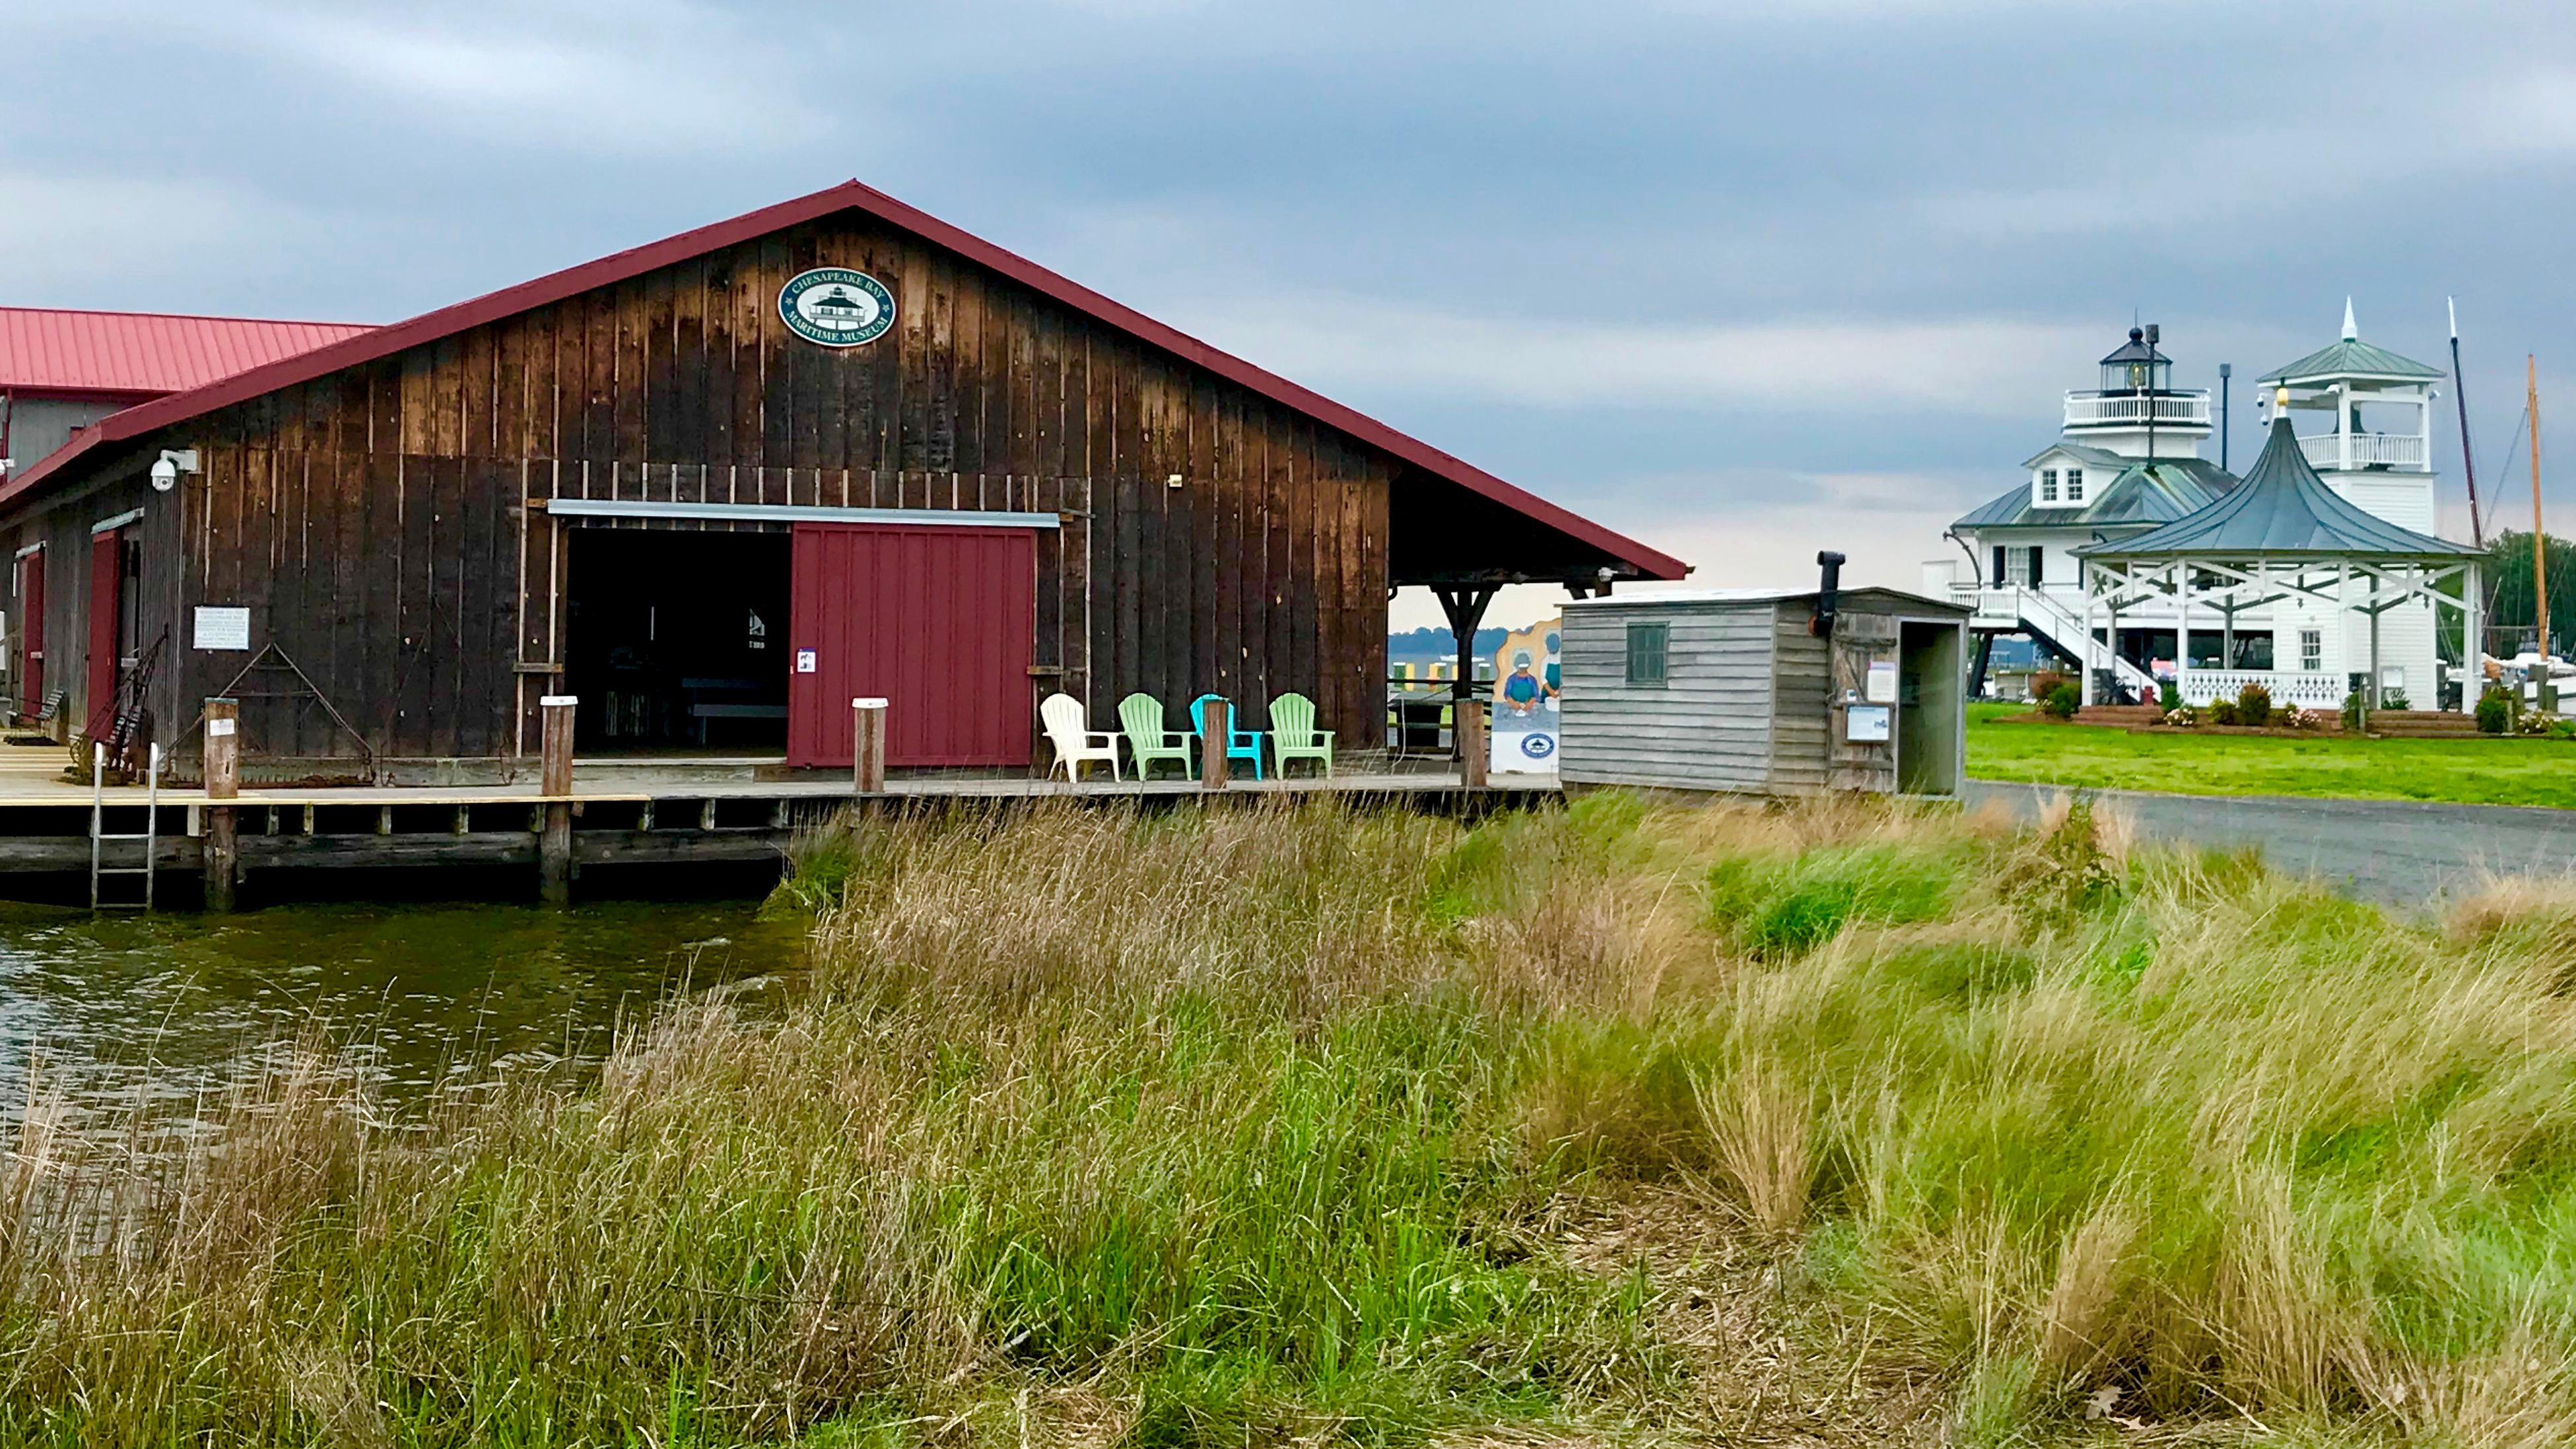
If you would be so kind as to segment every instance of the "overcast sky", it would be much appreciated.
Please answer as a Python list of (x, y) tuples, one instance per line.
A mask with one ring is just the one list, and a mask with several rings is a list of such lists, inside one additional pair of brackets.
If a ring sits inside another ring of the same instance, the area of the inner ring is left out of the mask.
[[(1806, 582), (1818, 547), (1843, 548), (1862, 581), (1913, 586), (1949, 520), (2006, 487), (2135, 316), (2161, 323), (2183, 385), (2212, 385), (2221, 360), (2247, 379), (2333, 339), (2349, 292), (2365, 339), (2444, 365), (2444, 295), (2459, 296), (2482, 484), (2528, 526), (2528, 462), (2509, 468), (2527, 350), (2540, 353), (2545, 409), (2576, 419), (2568, 231), (2576, 200), (2576, 5), (2348, 1), (2330, 6), (1987, 0), (1591, 0), (1568, 4), (1139, 0), (731, 5), (670, 0), (516, 0), (492, 5), (33, 0), (0, 8), (0, 302), (388, 321), (853, 176), (1692, 562), (1702, 585)], [(2466, 535), (2456, 431), (2445, 414), (2436, 437), (2452, 531)], [(2550, 504), (2576, 529), (2576, 452), (2567, 453)], [(2236, 463), (2259, 441), (2240, 385)], [(1554, 595), (1531, 591), (1503, 613), (1531, 617)], [(1407, 599), (1399, 627), (1438, 617)]]

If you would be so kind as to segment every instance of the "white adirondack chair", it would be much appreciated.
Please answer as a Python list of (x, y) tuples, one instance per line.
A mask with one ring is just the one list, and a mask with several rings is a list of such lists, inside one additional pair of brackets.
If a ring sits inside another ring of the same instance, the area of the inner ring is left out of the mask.
[(1080, 765), (1105, 761), (1112, 767), (1113, 780), (1121, 779), (1116, 732), (1088, 730), (1084, 705), (1066, 693), (1058, 692), (1047, 697), (1041, 704), (1041, 719), (1057, 758), (1049, 776), (1060, 766), (1070, 781), (1078, 781)]

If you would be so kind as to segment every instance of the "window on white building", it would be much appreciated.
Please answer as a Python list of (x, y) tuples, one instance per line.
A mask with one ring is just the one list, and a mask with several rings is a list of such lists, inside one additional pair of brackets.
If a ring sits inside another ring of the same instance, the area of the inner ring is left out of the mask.
[(2058, 500), (2058, 473), (2055, 469), (2041, 470), (2039, 484), (2039, 500), (2044, 503), (2052, 503)]
[(2034, 583), (2032, 563), (2037, 550), (2033, 548), (2010, 548), (2004, 550), (2005, 576), (2004, 582), (2011, 585), (2028, 586)]
[(2065, 498), (2069, 503), (2082, 501), (2084, 497), (2084, 472), (2080, 469), (2070, 469), (2065, 472)]
[(2304, 671), (2315, 672), (2322, 670), (2322, 646), (2321, 631), (2316, 629), (2303, 629), (2299, 632), (2301, 667)]

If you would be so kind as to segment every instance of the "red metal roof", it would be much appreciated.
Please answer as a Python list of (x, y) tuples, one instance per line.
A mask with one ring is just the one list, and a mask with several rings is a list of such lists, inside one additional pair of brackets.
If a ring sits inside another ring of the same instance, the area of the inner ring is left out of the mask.
[(1367, 416), (1171, 328), (1060, 275), (854, 180), (541, 277), (126, 409), (74, 434), (73, 439), (0, 489), (0, 504), (21, 495), (101, 443), (130, 439), (215, 410), (844, 210), (858, 210), (1001, 273), (1055, 300), (1350, 435), (1422, 470), (1504, 505), (1629, 564), (1649, 579), (1678, 580), (1689, 573), (1683, 562), (1587, 520)]
[(37, 308), (0, 308), (0, 390), (139, 399), (193, 389), (370, 330), (357, 325)]

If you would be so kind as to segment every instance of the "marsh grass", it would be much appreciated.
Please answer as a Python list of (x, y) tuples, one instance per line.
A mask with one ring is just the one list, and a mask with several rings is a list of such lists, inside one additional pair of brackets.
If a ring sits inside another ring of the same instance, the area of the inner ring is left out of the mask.
[(222, 1097), (77, 1132), (36, 1092), (0, 1181), (0, 1442), (66, 1444), (922, 1444), (1208, 1446), (1276, 1442), (2084, 1442), (2119, 1437), (2517, 1445), (2576, 1439), (2576, 1028), (2568, 1002), (2576, 890), (2506, 883), (2435, 928), (2402, 925), (2236, 858), (2133, 849), (2117, 821), (2071, 804), (2030, 833), (1993, 818), (1849, 802), (1677, 811), (1610, 795), (1478, 826), (1313, 807), (1148, 814), (1106, 809), (955, 810), (852, 821), (804, 839), (781, 909), (813, 911), (819, 967), (796, 1005), (754, 1021), (713, 1000), (680, 1001), (624, 1033), (591, 1084), (528, 1081), (390, 1116), (325, 1041), (284, 1050)]

